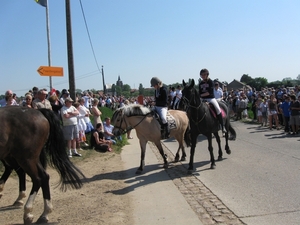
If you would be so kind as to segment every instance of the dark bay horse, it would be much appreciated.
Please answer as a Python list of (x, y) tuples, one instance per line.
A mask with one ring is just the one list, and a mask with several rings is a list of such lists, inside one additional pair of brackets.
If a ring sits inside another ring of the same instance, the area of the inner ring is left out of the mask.
[[(115, 136), (119, 136), (134, 128), (139, 139), (141, 150), (141, 158), (140, 167), (137, 169), (136, 174), (141, 174), (144, 169), (145, 161), (144, 163), (147, 142), (150, 141), (154, 143), (158, 149), (164, 161), (164, 168), (168, 168), (168, 162), (161, 143), (161, 127), (159, 123), (155, 117), (152, 110), (148, 108), (141, 105), (135, 104), (130, 104), (132, 105), (125, 106), (116, 110), (113, 115), (111, 120), (114, 125), (114, 129), (113, 132)], [(189, 146), (188, 130), (189, 132), (189, 121), (187, 116), (185, 112), (177, 110), (169, 110), (169, 113), (175, 118), (176, 127), (170, 130), (170, 137), (174, 137), (178, 141), (179, 145), (176, 156), (175, 161), (179, 161), (179, 152), (181, 148), (183, 153), (181, 160), (185, 160), (186, 155), (184, 148), (184, 141)]]
[[(219, 123), (217, 118), (213, 114), (210, 109), (208, 104), (207, 104), (201, 100), (198, 91), (194, 88), (195, 83), (193, 78), (190, 85), (186, 84), (183, 79), (183, 84), (184, 88), (182, 91), (182, 97), (180, 103), (180, 108), (184, 109), (187, 113), (190, 123), (191, 147), (190, 161), (189, 164), (188, 173), (192, 173), (194, 169), (193, 166), (195, 149), (198, 135), (202, 134), (206, 136), (208, 141), (208, 149), (210, 154), (211, 168), (212, 170), (216, 167), (212, 144), (212, 135), (213, 133), (218, 144), (219, 150), (218, 160), (222, 160), (223, 155), (221, 147), (221, 143), (220, 138), (218, 133), (219, 129)], [(229, 110), (225, 103), (219, 102), (220, 107), (224, 114), (222, 119), (225, 120), (225, 127), (227, 131), (232, 135), (230, 138), (234, 140), (236, 137), (236, 133), (230, 123)], [(228, 142), (229, 137), (228, 132), (225, 133), (225, 140), (226, 141), (225, 148), (227, 154), (231, 154), (231, 151), (229, 147)]]
[(5, 171), (0, 180), (0, 194), (3, 189), (6, 181), (10, 174), (12, 169), (15, 169), (19, 177), (20, 185), (20, 194), (16, 202), (25, 197), (25, 174), (28, 174), (32, 180), (32, 188), (29, 196), (24, 208), (24, 224), (30, 224), (34, 221), (32, 212), (34, 201), (40, 187), (42, 188), (44, 203), (44, 210), (38, 221), (39, 223), (48, 222), (48, 215), (52, 210), (52, 206), (50, 194), (49, 177), (45, 169), (48, 164), (56, 169), (60, 176), (60, 180), (61, 190), (65, 191), (69, 187), (79, 189), (82, 185), (81, 178), (85, 178), (80, 170), (72, 164), (67, 154), (65, 144), (64, 136), (60, 122), (55, 114), (51, 111), (47, 109), (36, 109), (24, 108), (16, 106), (0, 107), (0, 119), (1, 123), (0, 136), (0, 160), (5, 164)]

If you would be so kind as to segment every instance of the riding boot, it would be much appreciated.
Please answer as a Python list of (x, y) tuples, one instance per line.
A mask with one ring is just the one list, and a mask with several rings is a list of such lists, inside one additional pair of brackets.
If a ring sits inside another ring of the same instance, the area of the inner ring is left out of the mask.
[(169, 132), (170, 134), (168, 123), (164, 124), (161, 124), (161, 137), (162, 139), (166, 139), (169, 138)]
[(221, 113), (217, 115), (218, 120), (220, 125), (221, 125), (221, 128), (223, 133), (227, 133), (227, 131), (223, 122), (222, 113)]

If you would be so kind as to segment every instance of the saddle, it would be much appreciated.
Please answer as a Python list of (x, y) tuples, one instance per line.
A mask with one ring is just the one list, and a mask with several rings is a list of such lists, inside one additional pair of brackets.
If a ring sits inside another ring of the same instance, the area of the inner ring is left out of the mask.
[[(207, 105), (210, 111), (211, 115), (215, 118), (217, 118), (217, 115), (216, 110), (213, 104), (208, 102), (205, 102)], [(226, 112), (222, 109), (224, 108), (220, 107), (222, 116), (222, 118), (225, 118), (226, 116)]]

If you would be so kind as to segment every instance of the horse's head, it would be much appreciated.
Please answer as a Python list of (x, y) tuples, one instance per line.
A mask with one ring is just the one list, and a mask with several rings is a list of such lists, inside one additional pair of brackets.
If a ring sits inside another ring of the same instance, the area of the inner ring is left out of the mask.
[(112, 133), (116, 136), (119, 136), (125, 133), (126, 133), (126, 127), (127, 125), (125, 121), (124, 123), (124, 107), (117, 109), (113, 114), (111, 121), (111, 122), (114, 126), (113, 131)]
[(198, 93), (194, 86), (195, 86), (195, 82), (193, 78), (190, 83), (191, 84), (187, 84), (183, 79), (183, 87), (184, 87), (182, 91), (182, 96), (181, 100), (179, 104), (179, 108), (184, 110), (185, 112), (191, 106), (195, 106), (199, 105), (200, 97), (199, 99)]

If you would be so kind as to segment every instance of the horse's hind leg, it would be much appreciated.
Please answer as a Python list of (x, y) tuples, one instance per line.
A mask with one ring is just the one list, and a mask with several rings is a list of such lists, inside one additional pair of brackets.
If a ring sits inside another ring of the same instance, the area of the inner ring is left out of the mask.
[(44, 210), (42, 214), (37, 221), (37, 223), (47, 223), (49, 219), (48, 220), (48, 216), (52, 211), (53, 207), (51, 202), (50, 193), (49, 180), (50, 178), (48, 174), (43, 170), (43, 177), (44, 179), (42, 181), (42, 189), (44, 201)]
[(13, 169), (4, 161), (2, 159), (1, 162), (2, 162), (5, 169), (3, 174), (0, 179), (0, 199), (3, 195), (2, 192), (4, 189), (5, 184)]
[(183, 136), (181, 140), (176, 138), (179, 144), (179, 145), (174, 161), (177, 162), (179, 161), (180, 156), (179, 151), (180, 153), (180, 149), (182, 149), (182, 156), (180, 160), (181, 161), (186, 161), (186, 154), (185, 149), (183, 143)]
[(19, 180), (19, 195), (17, 199), (16, 200), (13, 205), (16, 206), (22, 206), (24, 205), (23, 198), (27, 197), (26, 196), (25, 192), (26, 190), (26, 175), (23, 169), (19, 167), (20, 168), (16, 169), (15, 170), (18, 176)]
[(218, 161), (222, 161), (223, 159), (223, 154), (221, 146), (221, 142), (220, 137), (217, 131), (216, 133), (215, 131), (214, 135), (216, 139), (218, 146), (218, 150), (219, 148), (218, 153)]
[(164, 161), (164, 166), (163, 166), (165, 169), (168, 168), (168, 164), (167, 155), (165, 154), (164, 153), (162, 145), (160, 141), (161, 140), (159, 140), (155, 142), (155, 144), (159, 151)]
[(36, 165), (32, 165), (30, 166), (29, 164), (23, 167), (24, 169), (31, 178), (33, 183), (31, 191), (27, 201), (24, 207), (24, 224), (31, 224), (33, 220), (33, 213), (32, 215), (33, 206), (36, 196), (40, 187), (42, 187), (44, 202), (44, 211), (42, 215), (40, 217), (37, 222), (42, 223), (44, 223), (48, 221), (48, 215), (52, 210), (52, 206), (50, 198), (49, 176), (45, 171), (40, 164)]
[(210, 155), (211, 167), (209, 168), (214, 169), (216, 168), (216, 166), (213, 152), (212, 141), (212, 134), (210, 133), (206, 135), (208, 140), (208, 148)]

